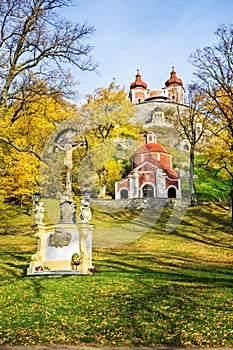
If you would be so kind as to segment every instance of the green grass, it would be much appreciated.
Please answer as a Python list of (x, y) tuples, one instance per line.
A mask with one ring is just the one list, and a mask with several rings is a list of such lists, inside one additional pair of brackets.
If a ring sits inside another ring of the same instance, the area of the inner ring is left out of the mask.
[[(166, 230), (173, 210), (164, 208), (153, 227), (148, 227), (145, 234), (128, 244), (105, 248), (94, 248), (93, 263), (99, 267), (99, 272), (91, 276), (67, 277), (42, 277), (26, 278), (25, 273), (32, 255), (36, 249), (36, 241), (31, 227), (32, 219), (26, 215), (15, 215), (12, 220), (4, 221), (1, 228), (0, 242), (1, 250), (0, 343), (5, 344), (71, 344), (149, 346), (200, 346), (204, 347), (233, 346), (233, 276), (232, 272), (233, 254), (233, 229), (228, 224), (230, 217), (229, 209), (211, 205), (204, 207), (190, 207), (177, 227), (173, 221), (173, 230)], [(93, 239), (103, 228), (108, 229), (111, 235), (111, 228), (132, 223), (139, 225), (136, 218), (142, 213), (123, 211), (109, 214), (95, 210), (93, 219), (96, 229)], [(152, 211), (142, 216), (141, 226), (145, 227), (146, 223), (145, 218), (154, 215)], [(179, 213), (175, 214), (180, 222)]]

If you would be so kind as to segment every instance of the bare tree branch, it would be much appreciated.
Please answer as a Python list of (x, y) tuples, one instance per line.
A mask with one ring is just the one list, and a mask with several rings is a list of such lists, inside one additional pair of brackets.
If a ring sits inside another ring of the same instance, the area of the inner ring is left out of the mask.
[[(13, 0), (0, 1), (0, 105), (4, 106), (8, 106), (17, 99), (23, 99), (23, 94), (20, 94), (21, 89), (25, 87), (33, 75), (37, 75), (37, 79), (42, 79), (47, 80), (52, 78), (53, 81), (51, 85), (56, 81), (62, 86), (63, 80), (67, 81), (70, 76), (65, 67), (73, 66), (83, 71), (87, 70), (92, 72), (96, 67), (90, 55), (92, 48), (86, 39), (94, 33), (94, 28), (86, 24), (73, 24), (69, 21), (60, 18), (55, 11), (66, 6), (72, 5), (72, 0)], [(66, 83), (63, 88), (69, 85)]]
[(28, 149), (23, 149), (21, 148), (10, 140), (6, 138), (2, 137), (0, 137), (0, 141), (13, 147), (13, 148), (19, 152), (28, 153), (32, 154), (38, 159), (41, 161), (44, 159), (36, 152), (32, 150)]
[[(218, 28), (215, 34), (218, 40), (216, 44), (211, 47), (206, 47), (202, 50), (197, 50), (190, 56), (191, 62), (195, 68), (195, 74), (200, 89), (207, 102), (207, 108), (203, 110), (204, 114), (209, 115), (209, 121), (212, 125), (212, 133), (219, 138), (220, 144), (220, 148), (216, 151), (214, 162), (219, 165), (217, 172), (224, 169), (232, 179), (231, 203), (233, 208), (233, 165), (232, 161), (233, 141), (233, 24), (228, 25), (230, 26), (223, 25)], [(233, 225), (233, 209), (232, 210), (232, 220), (231, 224)]]

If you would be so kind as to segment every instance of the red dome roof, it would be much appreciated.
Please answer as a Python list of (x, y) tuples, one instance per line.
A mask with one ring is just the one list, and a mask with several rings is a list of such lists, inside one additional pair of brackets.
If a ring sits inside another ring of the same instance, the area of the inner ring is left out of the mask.
[(139, 70), (138, 68), (135, 81), (131, 83), (130, 88), (131, 89), (133, 89), (139, 87), (146, 89), (147, 89), (147, 84), (141, 80), (141, 75), (139, 74)]
[(152, 152), (168, 153), (169, 155), (169, 153), (162, 145), (155, 143), (150, 143), (139, 147), (136, 151), (135, 154), (145, 153)]
[(164, 162), (160, 161), (161, 166), (164, 171), (165, 171), (169, 178), (174, 179), (178, 179), (178, 175), (176, 171), (172, 168), (166, 164)]
[(176, 86), (178, 85), (183, 86), (183, 83), (181, 79), (177, 78), (176, 73), (174, 70), (174, 67), (172, 67), (172, 70), (170, 79), (169, 79), (165, 82), (165, 86), (167, 87), (172, 86)]
[[(145, 144), (139, 147), (136, 151), (132, 159), (138, 154), (147, 153), (153, 153), (157, 152), (162, 153), (167, 153), (170, 157), (170, 153), (161, 145), (157, 143), (148, 143), (150, 144)], [(169, 178), (174, 179), (178, 179), (178, 175), (174, 169), (164, 160), (160, 160), (152, 158), (148, 161), (152, 163), (156, 166), (160, 168), (166, 173)], [(140, 164), (136, 164), (135, 166), (134, 164), (134, 168), (140, 166)]]

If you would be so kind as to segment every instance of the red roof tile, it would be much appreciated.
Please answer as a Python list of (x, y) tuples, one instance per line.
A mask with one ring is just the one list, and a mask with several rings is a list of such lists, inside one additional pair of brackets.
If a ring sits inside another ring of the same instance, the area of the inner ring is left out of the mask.
[(183, 83), (181, 79), (177, 78), (176, 73), (174, 70), (174, 67), (172, 67), (172, 71), (171, 74), (170, 79), (169, 79), (165, 82), (165, 86), (168, 87), (174, 85), (176, 86), (179, 85), (183, 86)]
[(137, 70), (137, 73), (135, 77), (137, 78), (135, 80), (132, 84), (131, 82), (130, 89), (133, 89), (139, 87), (143, 87), (141, 88), (147, 89), (147, 84), (141, 80), (141, 75), (139, 74), (139, 70)]
[(152, 152), (157, 152), (166, 153), (170, 154), (169, 153), (162, 145), (155, 143), (150, 143), (139, 147), (136, 151), (135, 154), (145, 153)]

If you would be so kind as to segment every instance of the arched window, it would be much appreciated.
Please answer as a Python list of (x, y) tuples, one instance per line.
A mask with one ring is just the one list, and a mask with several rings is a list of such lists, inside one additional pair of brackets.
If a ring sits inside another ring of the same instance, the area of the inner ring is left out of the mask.
[(143, 198), (150, 198), (154, 197), (154, 189), (152, 185), (146, 184), (143, 188), (142, 190)]
[(128, 190), (126, 189), (122, 189), (120, 192), (120, 198), (123, 199), (128, 199)]
[(174, 187), (170, 187), (168, 190), (168, 198), (176, 198), (176, 189)]

